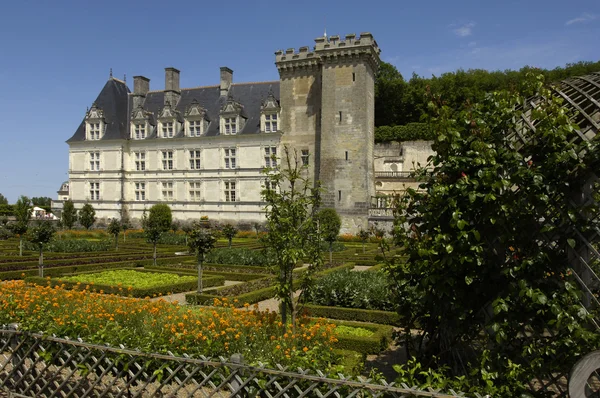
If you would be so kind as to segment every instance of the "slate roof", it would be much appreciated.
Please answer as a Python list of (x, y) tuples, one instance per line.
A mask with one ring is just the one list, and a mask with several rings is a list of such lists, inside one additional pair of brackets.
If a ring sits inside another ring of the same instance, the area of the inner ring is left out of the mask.
[[(124, 83), (111, 77), (104, 87), (95, 102), (104, 112), (107, 128), (101, 140), (118, 139), (130, 139), (129, 131), (131, 112), (133, 108), (133, 97)], [(263, 101), (272, 93), (278, 101), (280, 97), (279, 81), (270, 82), (244, 83), (232, 84), (228, 95), (244, 107), (242, 115), (248, 116), (244, 128), (236, 135), (255, 134), (260, 132), (260, 109)], [(185, 89), (181, 89), (181, 97), (175, 109), (183, 116), (187, 108), (194, 99), (207, 111), (206, 115), (210, 122), (206, 136), (219, 136), (220, 118), (220, 111), (227, 98), (220, 95), (220, 86), (211, 86)], [(143, 106), (146, 111), (152, 112), (151, 124), (157, 126), (156, 119), (164, 105), (164, 91), (151, 91), (147, 94)], [(75, 133), (67, 142), (80, 141), (85, 140), (85, 119)], [(145, 139), (156, 139), (156, 130)], [(183, 137), (183, 131), (178, 131), (174, 137)]]
[[(118, 139), (122, 139), (128, 136), (128, 125), (127, 121), (128, 117), (127, 101), (130, 90), (124, 82), (111, 77), (107, 82), (96, 99), (95, 102), (98, 108), (103, 109), (106, 128), (102, 140)], [(84, 118), (73, 136), (66, 142), (85, 141), (85, 116)]]

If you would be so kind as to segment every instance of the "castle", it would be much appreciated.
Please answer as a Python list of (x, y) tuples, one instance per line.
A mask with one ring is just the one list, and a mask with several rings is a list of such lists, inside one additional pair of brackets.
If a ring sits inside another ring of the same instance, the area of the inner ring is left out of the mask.
[(380, 59), (380, 49), (370, 32), (357, 35), (318, 37), (312, 50), (306, 47), (276, 51), (274, 60), (280, 76), (280, 81), (253, 83), (233, 83), (233, 70), (221, 67), (219, 85), (182, 89), (179, 83), (180, 71), (171, 67), (165, 68), (165, 90), (151, 91), (149, 78), (135, 75), (132, 93), (124, 82), (111, 76), (69, 141), (69, 181), (61, 186), (60, 198), (70, 198), (78, 209), (88, 202), (93, 205), (99, 218), (118, 218), (125, 209), (134, 220), (155, 203), (166, 202), (172, 208), (174, 220), (198, 219), (203, 215), (215, 220), (237, 223), (264, 222), (264, 204), (260, 197), (265, 184), (262, 169), (276, 165), (272, 155), (279, 156), (284, 145), (296, 150), (312, 181), (319, 181), (324, 189), (323, 207), (335, 208), (342, 218), (342, 231), (353, 232), (367, 226), (372, 199), (375, 195), (374, 150), (374, 82)]

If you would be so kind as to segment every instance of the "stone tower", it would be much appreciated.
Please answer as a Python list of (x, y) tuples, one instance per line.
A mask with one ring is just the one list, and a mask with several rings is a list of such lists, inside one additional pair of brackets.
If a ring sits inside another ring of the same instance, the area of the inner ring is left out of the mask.
[(353, 34), (347, 35), (343, 41), (337, 36), (316, 38), (314, 50), (309, 52), (308, 47), (301, 47), (297, 53), (294, 49), (276, 52), (276, 65), (280, 74), (281, 118), (282, 144), (295, 148), (299, 153), (308, 150), (310, 154), (309, 168), (314, 181), (319, 181), (324, 189), (323, 201), (324, 207), (335, 208), (342, 218), (342, 231), (353, 232), (362, 227), (366, 229), (371, 198), (375, 194), (373, 160), (374, 132), (374, 88), (375, 76), (380, 62), (378, 45), (370, 33), (361, 33), (359, 37)]

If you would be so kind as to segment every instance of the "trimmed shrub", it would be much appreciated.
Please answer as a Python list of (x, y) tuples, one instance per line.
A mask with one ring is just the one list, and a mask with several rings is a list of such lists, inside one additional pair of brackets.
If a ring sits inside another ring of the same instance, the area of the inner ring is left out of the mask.
[(389, 293), (390, 288), (387, 276), (382, 271), (370, 272), (356, 272), (348, 270), (342, 270), (325, 275), (315, 281), (316, 282), (306, 294), (306, 302), (317, 305), (376, 310), (393, 311), (395, 307)]
[[(114, 248), (114, 242), (110, 240), (92, 241), (84, 239), (68, 239), (64, 240), (58, 239), (54, 239), (44, 246), (44, 252), (60, 252), (64, 253), (77, 252), (92, 252), (107, 251)], [(36, 245), (28, 241), (23, 241), (23, 250), (37, 251), (38, 249)]]
[(368, 323), (344, 321), (333, 321), (334, 324), (341, 326), (346, 326), (356, 328), (362, 328), (373, 332), (372, 336), (337, 335), (338, 342), (334, 344), (337, 349), (341, 349), (350, 350), (365, 354), (376, 354), (387, 348), (389, 343), (392, 339), (393, 327), (388, 325), (380, 325), (372, 323)]
[(247, 249), (249, 248), (224, 248), (214, 250), (206, 256), (206, 263), (223, 264), (247, 265), (250, 266), (264, 266), (268, 262), (262, 251)]
[(399, 315), (395, 312), (388, 311), (372, 310), (349, 308), (324, 306), (320, 306), (309, 304), (304, 304), (303, 309), (310, 317), (319, 317), (342, 320), (366, 322), (389, 325), (399, 325), (400, 321)]
[(388, 126), (380, 126), (375, 128), (375, 142), (406, 141), (429, 140), (433, 140), (435, 136), (434, 131), (425, 123), (409, 123), (404, 125)]

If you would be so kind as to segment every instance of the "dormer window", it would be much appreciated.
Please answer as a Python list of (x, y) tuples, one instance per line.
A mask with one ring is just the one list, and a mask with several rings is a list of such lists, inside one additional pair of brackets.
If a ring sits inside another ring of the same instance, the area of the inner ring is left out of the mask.
[(86, 116), (86, 138), (89, 140), (99, 140), (103, 137), (104, 127), (105, 123), (104, 122), (103, 111), (94, 103), (91, 108), (88, 112)]
[(168, 101), (159, 113), (158, 122), (159, 120), (159, 136), (163, 138), (174, 138), (179, 130), (181, 124), (176, 121), (181, 120), (179, 113), (176, 109), (172, 108)]
[(145, 139), (149, 136), (150, 132), (150, 127), (149, 118), (151, 113), (144, 110), (142, 106), (138, 106), (131, 114), (131, 123), (130, 127), (131, 135), (131, 139), (140, 140)]
[(236, 134), (237, 132), (237, 118), (233, 117), (234, 118), (225, 118), (224, 121), (225, 130), (225, 134), (229, 135), (230, 134)]
[(278, 115), (275, 113), (271, 114), (265, 114), (264, 116), (265, 120), (264, 125), (264, 131), (267, 132), (274, 132), (278, 131)]
[(221, 118), (220, 129), (221, 134), (228, 135), (233, 135), (237, 134), (243, 130), (246, 119), (243, 107), (240, 103), (236, 101), (230, 96), (222, 108), (220, 114)]
[(161, 124), (162, 137), (165, 138), (172, 138), (174, 135), (174, 122), (170, 121), (164, 122), (164, 120)]
[(280, 108), (279, 101), (275, 97), (271, 91), (267, 98), (263, 102), (261, 106), (261, 131), (269, 133), (270, 132), (275, 132), (279, 131), (279, 116)]
[(189, 121), (189, 135), (192, 137), (197, 137), (201, 136), (202, 132), (202, 121), (200, 120), (191, 120), (193, 121)]
[(138, 123), (136, 124), (135, 125), (135, 139), (145, 139), (146, 137), (146, 124), (144, 123)]
[(89, 123), (89, 139), (92, 140), (99, 140), (100, 138), (100, 123)]
[(202, 107), (198, 101), (194, 99), (191, 103), (187, 108), (185, 112), (185, 116), (187, 128), (187, 135), (190, 137), (199, 137), (203, 135), (207, 131), (208, 127), (208, 121), (206, 113), (206, 109)]

